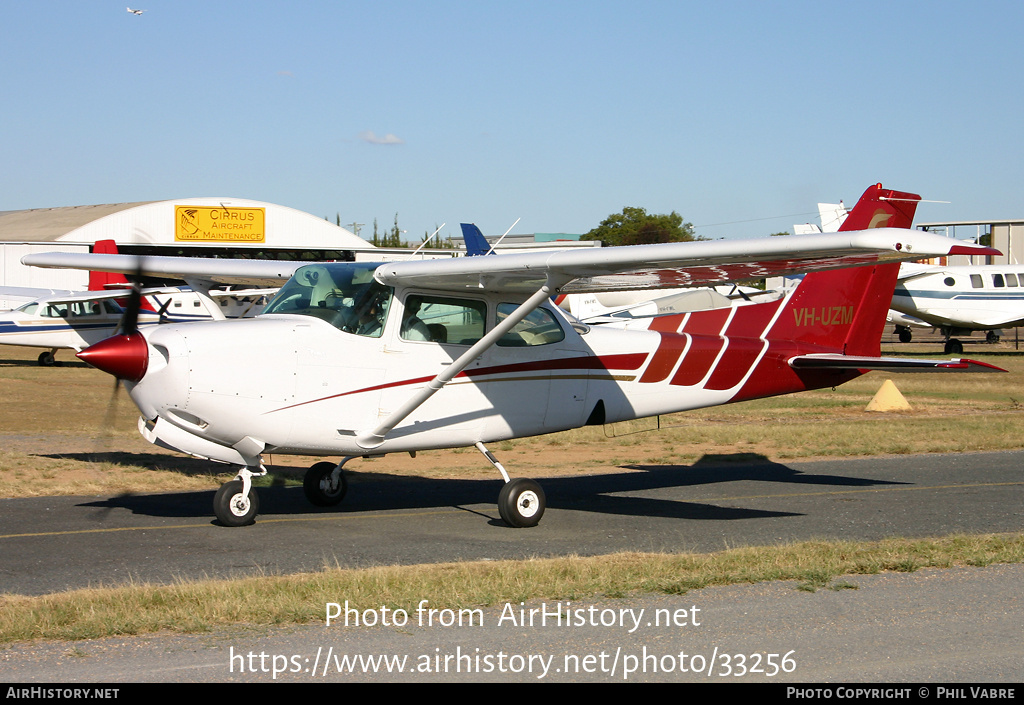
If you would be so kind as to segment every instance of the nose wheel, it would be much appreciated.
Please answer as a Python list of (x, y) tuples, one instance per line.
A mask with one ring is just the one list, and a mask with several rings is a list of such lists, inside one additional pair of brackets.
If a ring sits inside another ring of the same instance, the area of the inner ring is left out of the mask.
[(214, 513), (222, 525), (233, 527), (249, 525), (254, 523), (259, 510), (259, 501), (257, 493), (251, 482), (252, 478), (265, 475), (268, 470), (261, 464), (254, 471), (246, 467), (242, 467), (234, 479), (223, 484), (218, 490), (214, 498)]
[(258, 497), (255, 488), (250, 487), (247, 493), (242, 480), (232, 480), (223, 484), (218, 490), (214, 499), (214, 511), (217, 518), (223, 525), (235, 527), (248, 525), (254, 523), (259, 509)]

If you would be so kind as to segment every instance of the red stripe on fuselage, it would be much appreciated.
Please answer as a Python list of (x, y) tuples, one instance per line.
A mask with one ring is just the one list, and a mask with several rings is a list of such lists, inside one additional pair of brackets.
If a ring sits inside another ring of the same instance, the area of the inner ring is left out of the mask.
[(727, 337), (759, 338), (764, 335), (769, 324), (778, 311), (784, 299), (780, 299), (775, 301), (746, 305), (738, 305), (735, 310), (735, 314), (730, 322), (726, 333)]
[(680, 331), (694, 335), (714, 336), (720, 335), (733, 308), (718, 309), (692, 312)]
[(722, 337), (694, 336), (692, 344), (681, 364), (679, 369), (671, 381), (672, 385), (692, 386), (698, 384), (706, 375), (725, 342)]
[(744, 338), (729, 338), (727, 347), (706, 385), (707, 390), (721, 390), (730, 389), (738, 385), (751, 370), (766, 343), (760, 339)]
[(689, 342), (690, 336), (661, 332), (661, 342), (650, 363), (640, 379), (639, 383), (655, 383), (663, 381), (668, 378)]
[[(625, 353), (605, 356), (582, 356), (567, 358), (542, 360), (523, 363), (491, 366), (470, 371), (464, 371), (457, 375), (455, 379), (475, 378), (490, 375), (514, 373), (515, 372), (577, 369), (582, 370), (624, 370), (631, 371), (639, 369), (648, 357), (648, 353)], [(273, 413), (309, 404), (342, 397), (392, 388), (427, 383), (435, 376), (415, 377), (348, 391), (279, 408), (265, 413)]]

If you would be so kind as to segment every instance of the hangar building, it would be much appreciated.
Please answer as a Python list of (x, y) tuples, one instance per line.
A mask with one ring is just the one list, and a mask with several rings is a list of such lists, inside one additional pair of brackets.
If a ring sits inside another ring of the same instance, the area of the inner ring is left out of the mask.
[[(119, 252), (128, 254), (305, 260), (355, 260), (358, 254), (374, 249), (369, 243), (345, 229), (316, 216), (280, 205), (237, 198), (192, 198), (175, 200), (67, 207), (0, 212), (0, 286), (66, 289), (86, 289), (89, 273), (81, 271), (41, 269), (23, 266), (20, 258), (29, 253), (55, 251), (90, 252), (97, 241), (113, 239)], [(0, 298), (0, 309), (9, 307), (7, 302)]]

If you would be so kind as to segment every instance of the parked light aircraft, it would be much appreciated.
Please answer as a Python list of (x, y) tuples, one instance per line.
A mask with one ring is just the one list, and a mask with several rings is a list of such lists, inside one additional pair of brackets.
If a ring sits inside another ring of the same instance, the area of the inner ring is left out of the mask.
[[(945, 337), (945, 352), (959, 355), (963, 350), (962, 342), (953, 336), (967, 335), (976, 330), (989, 330), (988, 341), (998, 339), (995, 330), (1024, 325), (1024, 265), (979, 265), (945, 266), (913, 265), (904, 264), (895, 289), (892, 304), (894, 310), (941, 331)], [(910, 342), (912, 335), (907, 321), (897, 322), (897, 331), (902, 342)]]
[[(120, 334), (80, 352), (79, 357), (121, 379), (141, 414), (139, 430), (152, 443), (241, 468), (214, 496), (214, 510), (222, 525), (252, 524), (259, 509), (251, 478), (267, 472), (260, 459), (265, 452), (344, 457), (340, 462), (319, 462), (305, 474), (304, 492), (315, 505), (337, 505), (347, 493), (343, 465), (353, 457), (474, 445), (505, 479), (497, 504), (503, 521), (515, 527), (536, 526), (545, 510), (545, 492), (532, 478), (512, 479), (484, 444), (502, 440), (838, 385), (872, 369), (997, 370), (968, 360), (927, 361), (880, 358), (880, 337), (900, 260), (959, 253), (988, 254), (992, 249), (906, 228), (917, 203), (879, 185), (867, 189), (854, 222), (900, 226), (836, 234), (677, 243), (422, 261), (293, 265), (267, 261), (201, 260), (51, 253), (25, 256), (25, 264), (200, 275), (222, 282), (288, 280), (264, 313), (255, 318), (187, 326), (167, 325)], [(571, 323), (548, 301), (553, 294), (705, 285), (791, 272), (809, 271), (799, 285), (775, 301), (631, 322), (635, 327), (612, 328)]]
[[(15, 310), (0, 312), (0, 344), (20, 346), (48, 348), (37, 356), (39, 364), (44, 366), (55, 365), (54, 353), (59, 349), (71, 349), (79, 351), (116, 333), (125, 312), (114, 300), (126, 299), (129, 293), (127, 289), (104, 291), (64, 291), (33, 289), (5, 289), (11, 299), (21, 292), (33, 298)], [(162, 313), (155, 311), (139, 311), (138, 326), (147, 326), (160, 322)], [(171, 290), (164, 288), (142, 290), (142, 295), (165, 294)]]
[[(22, 300), (27, 302), (12, 311), (0, 311), (0, 345), (48, 348), (37, 357), (40, 365), (47, 366), (55, 364), (54, 355), (58, 349), (71, 349), (77, 352), (116, 333), (124, 312), (119, 303), (127, 300), (133, 289), (124, 276), (94, 272), (90, 274), (88, 291), (75, 291), (17, 287), (0, 287), (0, 295), (9, 300)], [(146, 326), (167, 322), (183, 322), (251, 316), (261, 311), (268, 295), (277, 289), (211, 290), (199, 281), (200, 292), (174, 286), (149, 287), (139, 290), (144, 302), (137, 316), (137, 326)], [(111, 239), (95, 242), (94, 252), (117, 253), (117, 247)]]

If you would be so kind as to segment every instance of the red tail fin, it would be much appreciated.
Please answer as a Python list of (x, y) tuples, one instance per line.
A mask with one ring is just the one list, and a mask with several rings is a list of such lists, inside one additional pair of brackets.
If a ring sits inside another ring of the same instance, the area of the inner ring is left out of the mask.
[[(119, 285), (127, 287), (129, 283), (127, 279), (123, 274), (90, 270), (88, 291), (105, 291), (110, 289), (109, 285)], [(118, 254), (117, 243), (113, 240), (99, 240), (94, 243), (92, 253)], [(143, 296), (140, 307), (144, 310), (155, 311), (150, 303)], [(126, 307), (127, 299), (117, 299), (118, 306)]]
[[(880, 342), (899, 270), (899, 263), (819, 272), (806, 275), (769, 335), (773, 338), (794, 340), (851, 355), (876, 356), (880, 355)], [(868, 188), (841, 226), (840, 231), (859, 230), (882, 227), (910, 228), (920, 196), (882, 188), (880, 183)]]
[[(116, 273), (94, 271), (90, 271), (88, 290), (93, 291), (102, 291), (108, 289), (107, 284), (116, 284), (127, 285), (128, 281), (122, 274)], [(114, 254), (118, 253), (116, 242), (113, 240), (99, 240), (94, 243), (92, 253)]]
[(920, 195), (885, 189), (879, 183), (868, 188), (839, 228), (839, 231), (863, 230), (882, 227), (911, 228), (917, 205), (921, 199)]

